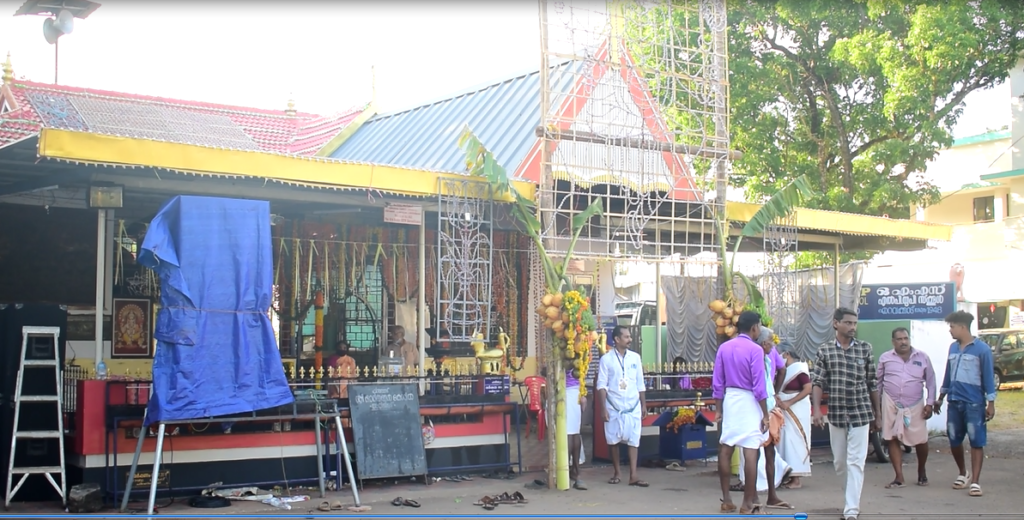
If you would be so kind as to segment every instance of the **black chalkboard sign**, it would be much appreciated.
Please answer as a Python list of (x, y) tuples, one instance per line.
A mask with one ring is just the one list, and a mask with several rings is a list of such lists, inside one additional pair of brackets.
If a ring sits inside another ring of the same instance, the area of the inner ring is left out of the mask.
[(350, 385), (348, 391), (359, 478), (363, 479), (427, 475), (427, 467), (419, 407), (419, 396), (418, 385), (414, 383), (382, 384)]

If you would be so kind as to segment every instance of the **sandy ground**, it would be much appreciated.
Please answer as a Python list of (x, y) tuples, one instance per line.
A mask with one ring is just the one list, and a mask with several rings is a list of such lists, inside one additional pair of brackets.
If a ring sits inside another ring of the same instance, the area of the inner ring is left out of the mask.
[[(420, 484), (389, 484), (369, 486), (361, 492), (362, 503), (373, 507), (369, 513), (336, 512), (326, 513), (315, 510), (321, 499), (294, 504), (292, 510), (282, 510), (261, 504), (239, 503), (224, 509), (196, 509), (179, 502), (159, 510), (159, 518), (192, 518), (227, 514), (240, 518), (270, 515), (298, 518), (370, 518), (386, 515), (433, 515), (448, 517), (494, 517), (564, 515), (594, 516), (599, 515), (715, 515), (719, 509), (720, 492), (713, 463), (691, 462), (685, 472), (641, 468), (640, 477), (651, 484), (647, 489), (605, 483), (612, 472), (608, 465), (584, 469), (584, 479), (591, 489), (585, 491), (555, 491), (526, 489), (525, 485), (543, 474), (524, 474), (513, 480), (478, 479), (463, 483), (440, 482), (427, 486)], [(924, 488), (911, 484), (902, 489), (888, 490), (883, 487), (894, 478), (891, 465), (868, 462), (862, 499), (862, 519), (928, 519), (938, 515), (960, 518), (994, 515), (1021, 516), (1019, 485), (1024, 451), (1024, 429), (990, 434), (993, 457), (986, 460), (982, 481), (985, 497), (972, 499), (965, 491), (952, 491), (951, 484), (957, 472), (943, 439), (934, 439), (927, 471), (932, 485)], [(782, 498), (793, 504), (795, 510), (768, 510), (776, 518), (792, 518), (800, 512), (809, 518), (838, 519), (842, 505), (841, 483), (834, 472), (830, 452), (817, 451), (813, 460), (813, 476), (805, 480), (804, 489), (781, 492)], [(471, 504), (483, 496), (521, 490), (529, 500), (528, 504), (499, 506), (491, 512)], [(9, 514), (47, 514), (54, 512), (53, 506), (24, 509), (14, 504)], [(396, 507), (389, 504), (396, 496), (419, 501), (421, 508)], [(909, 481), (916, 479), (916, 458), (907, 454), (905, 472)], [(328, 500), (353, 504), (350, 492), (329, 493)], [(734, 502), (740, 503), (739, 493), (734, 493)]]
[[(471, 518), (570, 515), (584, 517), (611, 515), (622, 517), (660, 515), (715, 515), (719, 510), (720, 491), (714, 463), (690, 462), (685, 472), (640, 468), (640, 477), (651, 484), (647, 489), (605, 483), (612, 473), (609, 465), (585, 468), (582, 474), (590, 489), (586, 491), (556, 491), (529, 489), (525, 486), (543, 473), (528, 473), (511, 480), (478, 479), (459, 483), (443, 481), (434, 484), (388, 483), (372, 484), (361, 491), (362, 503), (373, 508), (368, 514), (343, 511), (325, 513), (318, 510), (319, 497), (284, 510), (258, 503), (234, 503), (231, 507), (220, 509), (193, 509), (180, 499), (160, 509), (157, 518), (205, 518), (231, 514), (235, 518), (257, 518), (271, 516), (309, 519), (342, 517), (353, 518), (410, 515)], [(961, 519), (983, 516), (1023, 518), (1020, 485), (1024, 456), (1024, 391), (1000, 391), (996, 418), (990, 425), (982, 483), (985, 496), (979, 499), (950, 488), (957, 472), (944, 438), (933, 438), (928, 463), (929, 487), (916, 486), (916, 455), (905, 455), (904, 475), (911, 482), (903, 489), (886, 490), (883, 486), (894, 479), (891, 464), (866, 463), (861, 519), (894, 519), (908, 520), (944, 517)], [(768, 510), (772, 517), (785, 518), (839, 519), (843, 504), (842, 484), (834, 473), (831, 452), (824, 450), (813, 453), (813, 477), (804, 480), (804, 489), (780, 491), (780, 496), (796, 508), (792, 510)], [(491, 512), (473, 505), (482, 496), (518, 491), (526, 494), (529, 504), (501, 505)], [(59, 505), (14, 503), (6, 514), (58, 518), (72, 516), (59, 512)], [(389, 503), (398, 496), (420, 502), (421, 508), (395, 507)], [(353, 504), (351, 492), (329, 492), (326, 500)], [(89, 516), (96, 519), (114, 515), (114, 510)], [(733, 493), (734, 503), (741, 503), (740, 493)], [(133, 516), (145, 518), (144, 513), (132, 510)], [(143, 508), (144, 504), (134, 503), (133, 508)]]

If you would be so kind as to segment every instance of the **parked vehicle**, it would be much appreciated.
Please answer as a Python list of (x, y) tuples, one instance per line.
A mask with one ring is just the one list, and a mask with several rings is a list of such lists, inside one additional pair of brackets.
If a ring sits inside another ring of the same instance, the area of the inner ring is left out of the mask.
[(985, 329), (979, 334), (979, 338), (989, 344), (992, 350), (994, 365), (994, 374), (997, 390), (1002, 383), (1024, 380), (1024, 330), (1018, 329)]

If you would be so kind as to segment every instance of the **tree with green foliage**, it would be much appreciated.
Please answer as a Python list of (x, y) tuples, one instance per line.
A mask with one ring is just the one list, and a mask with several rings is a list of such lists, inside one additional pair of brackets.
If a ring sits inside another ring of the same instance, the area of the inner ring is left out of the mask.
[(760, 201), (801, 175), (814, 180), (817, 195), (804, 203), (815, 208), (908, 219), (910, 204), (926, 204), (936, 199), (937, 190), (919, 175), (939, 150), (952, 144), (952, 130), (962, 112), (966, 95), (1004, 82), (1024, 51), (1024, 3), (989, 0), (950, 3), (919, 0), (869, 0), (847, 1), (815, 0), (745, 0), (729, 2), (729, 51), (732, 143), (745, 154), (733, 164), (732, 184), (745, 187), (749, 198)]

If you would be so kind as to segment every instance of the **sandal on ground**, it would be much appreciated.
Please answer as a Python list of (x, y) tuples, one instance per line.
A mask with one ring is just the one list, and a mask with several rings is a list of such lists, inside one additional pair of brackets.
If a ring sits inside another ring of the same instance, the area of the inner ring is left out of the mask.
[(683, 466), (678, 462), (672, 462), (665, 467), (666, 470), (675, 471), (686, 471), (686, 468)]
[(796, 509), (786, 501), (782, 501), (775, 504), (767, 504), (764, 506), (768, 509), (772, 509), (791, 510)]
[(402, 505), (410, 507), (417, 508), (421, 507), (421, 506), (417, 501), (409, 499), (405, 499), (407, 500), (403, 500)]
[(489, 496), (484, 496), (472, 505), (481, 506), (487, 510), (492, 510), (496, 507), (497, 503), (493, 497)]
[(918, 487), (919, 486), (928, 486), (929, 482), (927, 477), (921, 477), (917, 482)]
[(514, 504), (518, 503), (518, 500), (514, 499), (508, 492), (505, 492), (495, 498), (499, 504)]
[(801, 489), (803, 487), (802, 482), (800, 485), (794, 486), (792, 482), (792, 478), (789, 483), (784, 483), (779, 486), (780, 489), (784, 489), (791, 490)]
[(974, 497), (979, 497), (983, 496), (983, 492), (981, 486), (976, 483), (971, 483), (969, 491), (969, 496)]
[(636, 480), (638, 481), (631, 482), (630, 481), (629, 486), (645, 488), (650, 486), (646, 481), (641, 480)]
[(322, 501), (319, 505), (318, 509), (321, 511), (329, 511), (331, 510), (331, 506), (330, 502), (326, 501)]
[(971, 476), (971, 472), (967, 471), (965, 475), (961, 475), (956, 478), (952, 487), (955, 489), (959, 490), (967, 488), (969, 484)]
[(345, 507), (343, 503), (339, 500), (336, 500), (330, 504), (330, 510), (335, 511), (339, 510), (343, 510)]
[(391, 505), (398, 507), (402, 506), (404, 501), (402, 497), (397, 497), (391, 501)]
[(897, 480), (895, 480), (885, 486), (886, 489), (893, 489), (904, 488), (905, 484)]
[(622, 480), (618, 477), (613, 477), (608, 480), (608, 484), (613, 484), (611, 485), (619, 484), (621, 481)]
[(513, 500), (517, 503), (522, 504), (530, 503), (521, 492), (517, 491), (512, 493), (511, 498)]
[(720, 499), (722, 503), (720, 507), (720, 512), (726, 514), (731, 513), (735, 513), (737, 510), (737, 506), (731, 503), (727, 504)]
[(730, 491), (735, 492), (740, 492), (744, 491), (744, 487), (743, 483), (736, 483), (729, 486)]
[(747, 510), (741, 507), (739, 510), (739, 514), (744, 515), (757, 515), (762, 514), (762, 505), (758, 504), (753, 504), (751, 509)]

